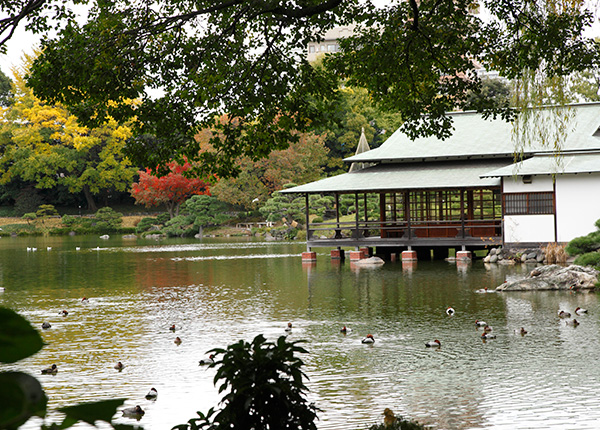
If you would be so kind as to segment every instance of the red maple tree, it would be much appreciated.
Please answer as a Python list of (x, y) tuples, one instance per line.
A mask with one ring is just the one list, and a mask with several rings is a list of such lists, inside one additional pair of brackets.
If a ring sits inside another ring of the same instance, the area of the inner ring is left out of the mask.
[(147, 168), (145, 171), (139, 171), (139, 182), (132, 184), (132, 189), (131, 194), (135, 198), (136, 204), (143, 204), (147, 207), (165, 205), (171, 218), (179, 214), (180, 205), (193, 195), (210, 195), (209, 185), (203, 179), (186, 177), (183, 173), (192, 167), (188, 162), (182, 165), (175, 162), (168, 163), (170, 173), (164, 176), (157, 176), (152, 170)]

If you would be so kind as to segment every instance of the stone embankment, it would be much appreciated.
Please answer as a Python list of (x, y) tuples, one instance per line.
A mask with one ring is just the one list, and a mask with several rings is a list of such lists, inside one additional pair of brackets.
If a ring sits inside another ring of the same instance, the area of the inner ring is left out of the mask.
[(526, 248), (528, 249), (504, 248), (499, 247), (497, 248), (491, 248), (487, 256), (483, 260), (484, 263), (492, 263), (508, 265), (519, 263), (546, 263), (546, 256), (544, 250), (540, 248)]
[(587, 290), (594, 289), (598, 282), (599, 271), (592, 268), (574, 265), (566, 266), (551, 264), (553, 265), (539, 266), (534, 269), (523, 279), (505, 283), (496, 288), (497, 291), (528, 291), (551, 290)]

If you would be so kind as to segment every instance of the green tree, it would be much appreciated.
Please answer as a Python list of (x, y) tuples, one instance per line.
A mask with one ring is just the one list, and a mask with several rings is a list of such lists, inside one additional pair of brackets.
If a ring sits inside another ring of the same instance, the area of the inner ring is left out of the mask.
[(225, 204), (214, 197), (206, 195), (197, 195), (192, 197), (185, 202), (185, 208), (188, 215), (191, 218), (193, 225), (199, 229), (199, 233), (201, 236), (203, 227), (214, 225), (219, 225), (226, 221), (229, 217), (225, 212), (226, 208)]
[(241, 430), (262, 429), (301, 430), (316, 430), (317, 408), (304, 397), (308, 389), (304, 384), (306, 376), (302, 369), (303, 362), (296, 354), (308, 352), (298, 344), (302, 341), (288, 342), (283, 335), (275, 342), (267, 342), (263, 335), (257, 335), (251, 343), (242, 340), (229, 346), (225, 349), (214, 349), (208, 352), (213, 353), (219, 358), (211, 366), (216, 368), (215, 385), (219, 382), (219, 393), (225, 393), (221, 401), (222, 407), (215, 412), (212, 408), (206, 415), (199, 413), (200, 418), (193, 418), (186, 424), (178, 425), (172, 429), (187, 430), (208, 429), (215, 430), (234, 429)]
[[(365, 88), (383, 111), (400, 111), (404, 129), (410, 136), (433, 135), (444, 138), (452, 132), (452, 120), (445, 112), (464, 108), (468, 94), (482, 92), (481, 82), (475, 72), (477, 62), (512, 80), (537, 74), (552, 78), (591, 68), (599, 60), (599, 43), (583, 35), (594, 21), (593, 13), (576, 0), (559, 4), (552, 0), (483, 0), (492, 17), (485, 22), (472, 12), (473, 0), (393, 2), (380, 8), (357, 0), (269, 0), (260, 2), (199, 0), (191, 3), (179, 0), (154, 0), (151, 5), (118, 0), (94, 3), (85, 24), (70, 23), (56, 37), (44, 40), (42, 53), (33, 66), (28, 80), (39, 97), (69, 106), (86, 126), (102, 123), (109, 117), (122, 121), (137, 117), (135, 136), (126, 149), (139, 166), (165, 166), (168, 161), (186, 156), (191, 161), (199, 158), (221, 178), (240, 171), (234, 162), (243, 154), (255, 160), (298, 139), (296, 132), (323, 124), (324, 110), (314, 108), (313, 99), (331, 98), (342, 77), (347, 85)], [(305, 59), (306, 43), (339, 23), (356, 22), (355, 36), (341, 42), (341, 52), (326, 57), (325, 68), (312, 68)], [(214, 127), (221, 132), (213, 138), (214, 153), (199, 153), (195, 136), (200, 129)], [(489, 98), (480, 109), (488, 115), (500, 115), (509, 120), (515, 112)], [(229, 119), (224, 124), (217, 119), (225, 112)], [(155, 88), (162, 90), (159, 97), (150, 95)], [(140, 102), (134, 106), (128, 100), (139, 98)]]
[(13, 96), (12, 91), (12, 84), (10, 78), (0, 71), (0, 107), (7, 107), (11, 105)]
[(131, 130), (125, 126), (119, 126), (115, 120), (109, 118), (106, 123), (97, 128), (92, 129), (80, 126), (75, 117), (60, 105), (50, 105), (36, 98), (26, 86), (21, 74), (15, 72), (15, 86), (17, 90), (14, 102), (10, 107), (2, 111), (1, 135), (4, 141), (0, 161), (2, 172), (0, 183), (5, 184), (15, 180), (21, 180), (31, 184), (40, 189), (49, 189), (60, 186), (67, 188), (70, 193), (83, 193), (88, 203), (88, 208), (95, 211), (96, 207), (94, 196), (105, 190), (123, 191), (129, 187), (137, 170), (122, 153), (126, 141), (131, 135)]

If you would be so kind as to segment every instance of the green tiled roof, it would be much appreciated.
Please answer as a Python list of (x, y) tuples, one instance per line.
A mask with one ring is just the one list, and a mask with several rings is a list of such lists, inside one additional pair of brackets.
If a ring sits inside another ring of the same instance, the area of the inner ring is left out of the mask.
[(546, 154), (536, 155), (532, 158), (491, 171), (481, 175), (481, 178), (533, 175), (567, 174), (590, 173), (600, 172), (600, 152), (598, 153), (577, 153), (579, 154), (568, 153), (564, 154), (558, 158), (550, 154)]
[[(515, 150), (515, 144), (512, 138), (512, 124), (500, 119), (483, 119), (481, 115), (474, 112), (459, 112), (449, 114), (453, 120), (454, 131), (450, 137), (445, 140), (441, 140), (435, 137), (419, 138), (412, 141), (403, 133), (399, 129), (387, 139), (381, 147), (344, 159), (348, 162), (412, 162), (420, 160), (440, 160), (478, 158), (490, 158), (511, 156)], [(600, 148), (600, 137), (592, 137), (600, 126), (600, 103), (589, 103), (585, 104), (573, 105), (568, 108), (573, 115), (573, 119), (570, 123), (568, 136), (563, 146), (564, 149), (579, 149)], [(534, 142), (525, 152), (530, 154), (542, 150), (553, 149)], [(544, 109), (542, 114), (547, 114), (546, 122), (552, 116), (552, 110)]]
[(480, 178), (484, 173), (507, 165), (511, 160), (488, 160), (424, 163), (400, 164), (383, 164), (349, 173), (339, 175), (281, 191), (283, 193), (309, 193), (383, 191), (410, 189), (442, 189), (451, 188), (490, 187), (500, 186), (500, 178)]

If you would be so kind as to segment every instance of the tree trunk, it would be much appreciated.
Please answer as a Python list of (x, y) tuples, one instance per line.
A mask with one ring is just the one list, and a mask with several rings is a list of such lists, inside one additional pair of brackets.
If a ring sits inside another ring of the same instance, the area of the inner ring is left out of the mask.
[(86, 199), (87, 202), (88, 210), (94, 213), (97, 212), (97, 207), (88, 186), (84, 186), (83, 189), (84, 195)]
[(203, 237), (203, 227), (201, 224), (199, 227), (198, 237), (201, 238)]

